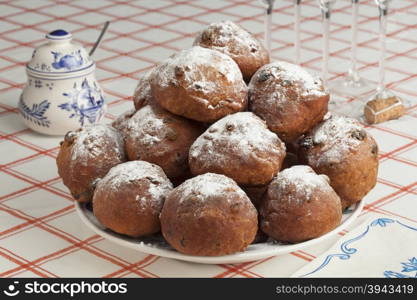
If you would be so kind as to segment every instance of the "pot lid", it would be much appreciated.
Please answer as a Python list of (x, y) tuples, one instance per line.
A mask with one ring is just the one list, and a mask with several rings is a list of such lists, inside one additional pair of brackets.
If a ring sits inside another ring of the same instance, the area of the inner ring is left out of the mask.
[(89, 56), (86, 50), (80, 45), (71, 41), (72, 39), (72, 34), (62, 29), (58, 29), (51, 32), (46, 35), (47, 42), (36, 48), (33, 53), (30, 61), (27, 65), (28, 71), (49, 75), (59, 75), (84, 70), (95, 64)]

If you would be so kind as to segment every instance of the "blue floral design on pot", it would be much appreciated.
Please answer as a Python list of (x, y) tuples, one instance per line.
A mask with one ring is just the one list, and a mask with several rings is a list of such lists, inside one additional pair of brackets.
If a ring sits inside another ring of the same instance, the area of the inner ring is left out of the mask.
[(27, 106), (23, 99), (22, 95), (19, 100), (19, 104), (18, 106), (21, 114), (25, 119), (30, 121), (40, 126), (47, 127), (49, 127), (50, 123), (50, 121), (44, 116), (46, 112), (49, 108), (50, 107), (50, 103), (48, 100), (44, 100), (38, 104), (33, 104), (31, 108)]
[(78, 68), (83, 65), (84, 61), (83, 57), (81, 55), (81, 50), (80, 50), (73, 52), (74, 53), (64, 55), (59, 52), (57, 52), (51, 51), (54, 57), (54, 61), (51, 66), (55, 69), (61, 69), (72, 70)]
[(104, 106), (104, 100), (100, 89), (94, 81), (93, 86), (86, 80), (88, 79), (84, 79), (80, 87), (77, 87), (77, 83), (74, 83), (73, 89), (67, 93), (61, 94), (69, 99), (69, 101), (58, 105), (58, 107), (71, 113), (69, 118), (77, 117), (81, 126), (83, 126), (86, 120), (91, 124), (95, 123), (101, 118), (104, 113), (103, 104)]

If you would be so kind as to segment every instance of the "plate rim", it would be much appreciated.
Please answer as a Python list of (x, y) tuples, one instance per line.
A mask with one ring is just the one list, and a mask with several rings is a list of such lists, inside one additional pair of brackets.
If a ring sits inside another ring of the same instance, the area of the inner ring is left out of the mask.
[(360, 202), (356, 203), (351, 214), (340, 224), (336, 228), (321, 236), (301, 243), (285, 245), (266, 243), (260, 243), (252, 245), (254, 246), (264, 246), (263, 249), (253, 250), (249, 252), (247, 250), (233, 254), (222, 256), (195, 256), (183, 254), (175, 250), (169, 250), (151, 246), (139, 241), (135, 242), (115, 236), (105, 231), (90, 221), (86, 214), (87, 209), (85, 207), (86, 203), (82, 203), (75, 201), (74, 206), (78, 215), (85, 225), (97, 234), (106, 239), (122, 246), (144, 253), (189, 262), (205, 264), (228, 264), (255, 261), (261, 259), (286, 254), (295, 251), (301, 250), (314, 245), (332, 237), (346, 228), (357, 218), (363, 209), (364, 203), (363, 198)]

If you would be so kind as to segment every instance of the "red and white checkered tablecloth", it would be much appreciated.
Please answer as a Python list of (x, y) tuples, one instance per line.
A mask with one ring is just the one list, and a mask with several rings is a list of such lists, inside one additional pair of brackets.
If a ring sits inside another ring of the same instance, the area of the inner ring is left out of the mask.
[[(25, 65), (35, 47), (44, 41), (44, 33), (60, 28), (71, 31), (77, 41), (89, 49), (97, 37), (104, 21), (111, 20), (110, 28), (94, 57), (97, 63), (97, 76), (106, 93), (109, 110), (105, 121), (111, 121), (119, 114), (132, 107), (131, 97), (139, 75), (177, 50), (191, 46), (194, 34), (209, 23), (225, 19), (235, 21), (261, 37), (263, 29), (263, 11), (258, 1), (222, 0), (191, 0), (185, 1), (163, 0), (99, 0), (77, 1), (27, 0), (2, 0), (0, 4), (0, 277), (277, 277), (290, 275), (322, 253), (336, 241), (337, 237), (317, 246), (286, 255), (233, 265), (202, 265), (183, 262), (140, 253), (114, 244), (98, 236), (81, 223), (74, 209), (73, 200), (57, 174), (55, 162), (60, 138), (39, 135), (26, 128), (18, 117), (16, 108), (19, 95), (26, 80)], [(380, 167), (377, 185), (367, 198), (365, 209), (355, 224), (371, 215), (393, 216), (417, 223), (417, 0), (393, 0), (392, 5), (393, 12), (389, 27), (387, 77), (390, 87), (408, 102), (409, 110), (401, 119), (367, 127), (380, 145)], [(370, 79), (377, 78), (378, 38), (378, 13), (373, 0), (360, 1), (359, 36), (359, 63), (361, 75)], [(341, 76), (348, 69), (350, 53), (350, 0), (338, 0), (333, 16), (330, 68), (333, 77)], [(302, 8), (302, 65), (311, 70), (319, 72), (321, 61), (321, 18), (315, 0), (304, 0)], [(293, 61), (293, 17), (292, 0), (277, 0), (274, 18), (273, 59)]]

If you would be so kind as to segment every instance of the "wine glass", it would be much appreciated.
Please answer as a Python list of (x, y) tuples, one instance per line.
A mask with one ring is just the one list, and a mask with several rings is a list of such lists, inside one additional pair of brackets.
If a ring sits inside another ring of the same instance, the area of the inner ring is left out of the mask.
[(338, 94), (350, 96), (355, 97), (370, 91), (374, 86), (371, 82), (360, 77), (358, 72), (357, 61), (357, 37), (358, 29), (357, 31), (358, 19), (359, 0), (351, 0), (352, 6), (352, 14), (351, 37), (351, 48), (350, 67), (347, 76), (333, 81), (329, 82), (329, 89), (333, 92)]
[(294, 0), (294, 14), (295, 18), (294, 25), (295, 38), (294, 43), (295, 52), (294, 63), (298, 65), (299, 63), (300, 65), (300, 29), (301, 9), (301, 0)]
[(322, 70), (322, 78), (324, 86), (327, 87), (329, 76), (329, 71), (328, 67), (329, 59), (329, 43), (330, 27), (330, 23), (331, 13), (334, 3), (335, 5), (336, 0), (317, 0), (319, 4), (321, 11), (322, 16), (323, 36), (323, 47)]
[(271, 40), (272, 14), (275, 0), (260, 0), (260, 2), (264, 5), (265, 9), (265, 15), (264, 22), (265, 26), (264, 35), (264, 43), (267, 50), (270, 55), (271, 53)]
[(386, 43), (387, 21), (389, 8), (389, 4), (392, 0), (375, 0), (375, 2), (378, 6), (379, 12), (379, 38), (380, 48), (378, 85), (375, 94), (369, 100), (379, 99), (398, 98), (393, 92), (386, 87), (385, 78), (386, 47)]

